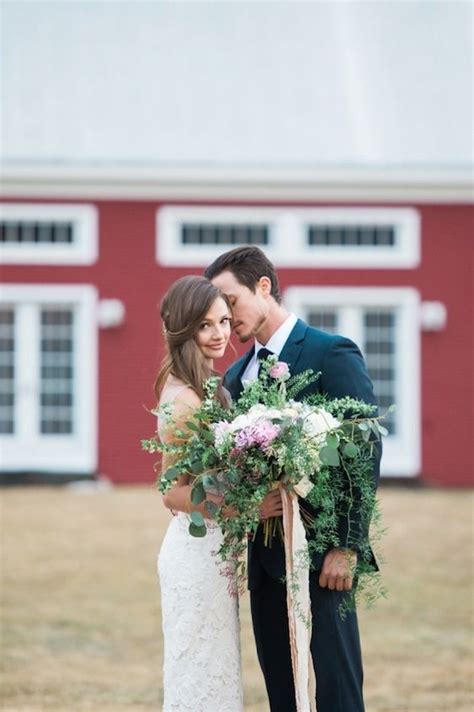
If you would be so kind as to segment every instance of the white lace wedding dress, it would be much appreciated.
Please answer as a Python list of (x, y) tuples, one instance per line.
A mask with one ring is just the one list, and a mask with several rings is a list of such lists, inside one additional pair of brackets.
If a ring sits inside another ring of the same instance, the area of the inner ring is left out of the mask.
[[(243, 712), (238, 604), (238, 598), (229, 594), (227, 578), (223, 575), (223, 567), (216, 554), (222, 539), (221, 531), (215, 523), (206, 518), (207, 534), (201, 538), (192, 537), (188, 532), (189, 516), (180, 512), (172, 518), (164, 538), (158, 558), (158, 569), (161, 591), (162, 620), (164, 641), (164, 693), (163, 712)], [(160, 401), (168, 402), (176, 396), (178, 391), (168, 386)]]

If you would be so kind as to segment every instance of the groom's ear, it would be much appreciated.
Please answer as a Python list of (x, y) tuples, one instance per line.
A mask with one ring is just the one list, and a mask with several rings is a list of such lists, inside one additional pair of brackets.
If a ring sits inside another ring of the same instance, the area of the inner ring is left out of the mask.
[(268, 296), (271, 294), (272, 284), (270, 278), (266, 276), (261, 276), (263, 277), (260, 277), (256, 285), (256, 286), (263, 295)]

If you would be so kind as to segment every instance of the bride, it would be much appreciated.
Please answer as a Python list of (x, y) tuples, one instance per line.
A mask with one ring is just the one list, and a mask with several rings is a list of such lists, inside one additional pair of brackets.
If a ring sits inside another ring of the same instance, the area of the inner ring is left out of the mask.
[[(190, 497), (191, 487), (188, 477), (182, 477), (164, 496), (164, 503), (174, 514), (164, 538), (158, 558), (158, 572), (160, 580), (164, 645), (164, 712), (239, 712), (243, 711), (239, 633), (238, 598), (229, 594), (229, 571), (225, 572), (216, 554), (222, 539), (222, 534), (216, 523), (211, 521), (204, 503), (192, 506)], [(213, 360), (223, 356), (231, 334), (231, 315), (228, 300), (213, 284), (203, 277), (188, 276), (175, 281), (162, 301), (161, 312), (167, 352), (156, 380), (155, 389), (159, 406), (167, 403), (169, 416), (158, 415), (158, 433), (163, 442), (172, 442), (176, 437), (176, 427), (182, 428), (203, 398), (203, 381), (214, 373)], [(195, 509), (206, 517), (207, 535), (202, 538), (194, 538), (188, 533), (189, 513)], [(217, 396), (223, 405), (227, 403), (225, 391), (219, 386)], [(164, 457), (163, 470), (171, 465)]]

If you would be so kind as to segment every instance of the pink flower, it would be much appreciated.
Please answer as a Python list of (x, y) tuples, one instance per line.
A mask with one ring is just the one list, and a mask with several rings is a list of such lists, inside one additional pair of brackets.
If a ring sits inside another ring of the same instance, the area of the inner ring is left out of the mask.
[(254, 439), (253, 434), (254, 426), (249, 426), (238, 431), (235, 437), (235, 447), (240, 450), (250, 447), (254, 444)]
[(262, 450), (266, 450), (280, 433), (280, 427), (267, 420), (262, 420), (253, 425), (244, 428), (237, 433), (235, 439), (235, 447), (240, 450), (254, 446), (259, 446)]
[(269, 374), (272, 378), (286, 380), (289, 376), (289, 368), (287, 362), (279, 361), (273, 365), (269, 372)]

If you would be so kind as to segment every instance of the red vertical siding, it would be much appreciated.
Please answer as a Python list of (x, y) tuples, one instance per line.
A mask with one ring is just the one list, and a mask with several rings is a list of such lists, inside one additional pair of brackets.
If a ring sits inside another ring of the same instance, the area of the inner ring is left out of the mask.
[[(118, 482), (154, 482), (151, 455), (140, 452), (139, 440), (154, 430), (154, 418), (145, 409), (154, 406), (152, 385), (159, 361), (161, 342), (157, 306), (163, 293), (174, 280), (185, 273), (200, 273), (201, 269), (162, 268), (155, 262), (155, 215), (158, 204), (154, 202), (99, 201), (99, 259), (97, 264), (87, 267), (4, 266), (1, 271), (5, 282), (84, 283), (94, 284), (98, 289), (100, 298), (117, 298), (125, 302), (126, 320), (119, 328), (99, 331), (99, 472)], [(294, 285), (410, 286), (419, 290), (422, 300), (438, 300), (446, 305), (448, 312), (448, 327), (442, 332), (422, 332), (422, 478), (429, 483), (445, 485), (472, 485), (472, 409), (473, 389), (472, 326), (473, 322), (472, 273), (473, 210), (469, 205), (416, 206), (421, 213), (422, 235), (422, 264), (415, 270), (279, 269), (282, 289)], [(223, 367), (233, 359), (230, 352), (226, 361), (217, 365)]]

